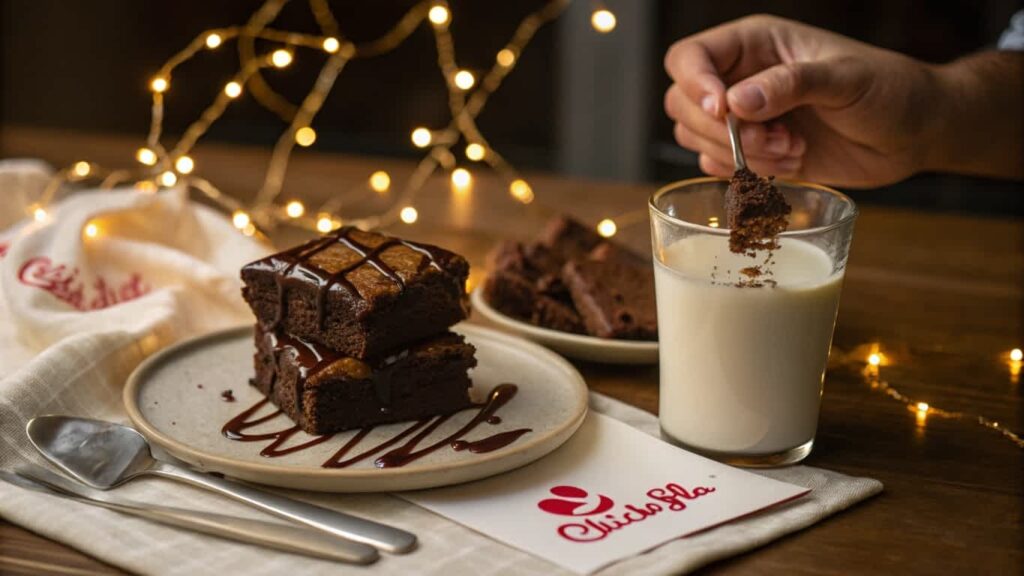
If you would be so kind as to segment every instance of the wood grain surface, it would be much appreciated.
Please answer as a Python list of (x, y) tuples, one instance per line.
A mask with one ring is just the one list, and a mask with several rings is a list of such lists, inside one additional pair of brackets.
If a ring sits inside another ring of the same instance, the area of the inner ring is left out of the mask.
[[(806, 464), (882, 480), (885, 493), (812, 527), (751, 552), (705, 568), (713, 574), (779, 573), (784, 574), (1019, 574), (1024, 566), (1024, 451), (994, 432), (966, 419), (930, 417), (920, 424), (913, 411), (871, 387), (859, 364), (833, 366), (826, 379), (817, 445)], [(1013, 347), (1024, 347), (1021, 318), (1024, 299), (1024, 221), (923, 213), (889, 208), (861, 207), (835, 335), (836, 352), (848, 352), (877, 343), (892, 363), (881, 368), (881, 378), (914, 399), (937, 407), (986, 416), (1015, 431), (1024, 432), (1020, 382), (1014, 383), (1004, 354)], [(467, 255), (475, 267), (472, 280), (479, 282), (485, 252), (501, 237), (530, 237), (553, 212), (564, 211), (590, 222), (632, 211), (636, 224), (623, 227), (618, 237), (638, 250), (650, 251), (645, 204), (653, 186), (586, 182), (531, 174), (537, 201), (526, 208), (510, 199), (502, 184), (481, 168), (468, 195), (455, 195), (439, 175), (416, 201), (421, 220), (394, 230), (404, 236), (440, 244)], [(285, 188), (287, 198), (301, 198), (309, 204), (340, 194), (352, 211), (373, 209), (394, 200), (397, 190), (382, 198), (366, 190), (365, 177), (378, 168), (389, 169), (396, 184), (412, 169), (412, 162), (305, 152), (293, 161)], [(118, 165), (129, 163), (139, 140), (8, 128), (0, 132), (0, 152), (5, 156), (37, 156), (62, 164), (81, 159), (81, 150), (90, 150), (89, 160)], [(0, 574), (115, 574), (117, 569), (0, 520)], [(259, 187), (268, 154), (264, 150), (208, 145), (195, 153), (197, 171), (238, 197), (250, 196)], [(658, 368), (579, 364), (591, 388), (652, 412), (657, 412)], [(303, 238), (299, 231), (280, 229), (270, 235), (279, 247)]]

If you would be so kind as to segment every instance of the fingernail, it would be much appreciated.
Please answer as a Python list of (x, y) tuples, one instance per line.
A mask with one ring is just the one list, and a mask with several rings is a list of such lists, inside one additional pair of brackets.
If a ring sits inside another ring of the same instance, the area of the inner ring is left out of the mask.
[(701, 102), (701, 106), (704, 111), (710, 115), (717, 117), (717, 108), (718, 98), (713, 95), (709, 94), (704, 96)]
[(732, 104), (741, 109), (748, 112), (756, 112), (765, 106), (766, 102), (765, 94), (759, 86), (755, 84), (741, 84), (729, 90), (729, 96)]

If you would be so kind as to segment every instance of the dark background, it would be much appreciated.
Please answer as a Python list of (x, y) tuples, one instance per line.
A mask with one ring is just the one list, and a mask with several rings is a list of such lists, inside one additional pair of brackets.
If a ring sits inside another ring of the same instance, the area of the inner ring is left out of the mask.
[[(31, 0), (0, 0), (0, 125), (58, 128), (144, 136), (149, 123), (148, 79), (163, 62), (205, 29), (244, 23), (259, 2), (98, 0), (88, 1)], [(920, 0), (756, 1), (629, 0), (655, 3), (654, 37), (647, 44), (655, 69), (650, 86), (636, 87), (650, 97), (650, 140), (642, 153), (648, 165), (645, 178), (654, 183), (696, 174), (693, 155), (680, 153), (671, 137), (671, 124), (661, 110), (661, 96), (669, 84), (659, 63), (672, 41), (716, 24), (756, 12), (768, 12), (797, 19), (932, 62), (944, 62), (973, 51), (992, 46), (1021, 2), (1017, 0), (960, 0), (941, 2)], [(318, 131), (317, 149), (354, 153), (417, 157), (420, 153), (409, 144), (409, 131), (417, 125), (440, 127), (448, 120), (446, 96), (431, 33), (421, 26), (407, 42), (388, 56), (350, 62), (314, 124)], [(559, 25), (543, 27), (501, 89), (494, 96), (478, 123), (493, 145), (519, 167), (556, 171), (559, 121)], [(965, 177), (922, 175), (883, 191), (855, 191), (857, 201), (909, 205), (926, 209), (1024, 215), (1020, 184)], [(455, 17), (452, 27), (461, 66), (485, 70), (521, 18), (543, 3), (537, 0), (450, 0)], [(166, 129), (172, 133), (183, 129), (222, 88), (238, 64), (233, 41), (214, 51), (205, 51), (176, 72), (168, 98)], [(332, 0), (331, 5), (346, 35), (356, 41), (378, 37), (412, 5), (415, 0)], [(270, 146), (284, 127), (280, 120), (245, 97), (231, 106), (209, 135), (210, 139)], [(266, 79), (294, 102), (303, 96), (325, 56), (305, 49), (288, 69), (267, 71)], [(317, 33), (318, 29), (305, 1), (295, 0), (286, 7), (273, 27)]]

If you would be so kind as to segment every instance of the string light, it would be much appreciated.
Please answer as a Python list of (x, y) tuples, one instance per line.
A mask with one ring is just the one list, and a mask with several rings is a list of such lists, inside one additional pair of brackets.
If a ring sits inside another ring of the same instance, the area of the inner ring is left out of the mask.
[(162, 77), (156, 77), (151, 80), (150, 85), (151, 90), (156, 93), (164, 93), (169, 87), (169, 82), (166, 78)]
[(194, 169), (194, 162), (192, 158), (186, 155), (183, 155), (176, 160), (175, 165), (175, 169), (181, 174), (190, 174)]
[(174, 172), (170, 171), (166, 171), (161, 174), (159, 178), (161, 184), (165, 187), (172, 187), (177, 183), (178, 179)]
[(240, 210), (236, 210), (232, 216), (232, 222), (235, 227), (239, 229), (243, 229), (250, 224), (251, 220), (250, 216), (245, 212)]
[(332, 54), (337, 52), (340, 48), (340, 43), (338, 39), (334, 37), (328, 37), (323, 40), (322, 46), (324, 50), (328, 53)]
[(591, 24), (596, 31), (603, 33), (609, 33), (615, 29), (617, 22), (616, 16), (609, 10), (602, 8), (593, 12), (591, 18)]
[(239, 82), (235, 81), (230, 81), (225, 85), (224, 92), (228, 97), (232, 99), (236, 98), (241, 95), (242, 91), (242, 86)]
[(221, 45), (223, 40), (220, 34), (216, 33), (211, 33), (206, 36), (205, 42), (206, 46), (210, 49), (215, 49)]
[(139, 163), (149, 166), (155, 165), (157, 161), (157, 155), (151, 149), (143, 147), (137, 150), (136, 154), (136, 158)]
[(510, 183), (509, 188), (510, 194), (516, 199), (524, 204), (528, 204), (532, 202), (534, 198), (534, 194), (530, 185), (525, 181), (521, 179), (515, 179)]
[(609, 238), (615, 235), (617, 231), (617, 224), (612, 220), (607, 218), (600, 221), (597, 226), (597, 231), (602, 237)]
[(86, 177), (90, 174), (91, 170), (91, 165), (87, 162), (83, 161), (79, 161), (74, 164), (72, 170), (75, 176), (82, 178)]
[(333, 220), (330, 215), (321, 213), (318, 217), (316, 225), (317, 230), (322, 233), (327, 233), (334, 229), (334, 224)]
[(388, 191), (391, 183), (391, 179), (388, 173), (384, 171), (377, 171), (370, 175), (369, 182), (370, 187), (374, 192), (383, 193)]
[(273, 52), (271, 56), (271, 63), (278, 68), (284, 68), (290, 65), (293, 59), (291, 52), (285, 49), (278, 49)]
[(422, 148), (429, 146), (432, 140), (432, 135), (430, 131), (423, 127), (418, 127), (411, 132), (411, 140), (415, 146)]
[(286, 214), (291, 218), (298, 218), (302, 216), (305, 212), (305, 208), (304, 204), (300, 201), (296, 200), (291, 200), (286, 206)]
[(474, 161), (480, 161), (485, 157), (486, 149), (481, 145), (477, 143), (469, 143), (465, 149), (465, 154), (468, 159)]
[(1011, 361), (1019, 362), (1024, 360), (1024, 351), (1018, 348), (1016, 348), (1010, 351), (1009, 357)]
[(85, 236), (90, 238), (94, 238), (98, 236), (99, 231), (98, 226), (94, 223), (90, 222), (85, 226), (84, 231)]
[(405, 206), (400, 212), (400, 217), (401, 221), (407, 224), (412, 224), (416, 222), (418, 218), (418, 212), (415, 207), (409, 206)]
[(450, 18), (450, 13), (446, 6), (440, 5), (435, 5), (428, 11), (428, 17), (431, 23), (438, 26), (444, 25), (448, 23)]
[(462, 90), (469, 90), (475, 85), (476, 79), (472, 72), (465, 70), (459, 70), (454, 76), (453, 80), (457, 87)]
[(868, 363), (872, 366), (879, 366), (881, 363), (881, 355), (878, 353), (871, 353), (868, 357)]
[(313, 128), (306, 126), (297, 130), (295, 134), (295, 140), (298, 145), (305, 147), (309, 147), (315, 142), (317, 135)]
[(42, 222), (46, 220), (48, 215), (46, 210), (41, 207), (35, 207), (32, 212), (34, 220), (37, 222)]
[(469, 187), (472, 181), (472, 177), (469, 171), (464, 168), (456, 168), (451, 175), (451, 183), (458, 189), (463, 190)]
[(511, 67), (515, 63), (516, 57), (515, 52), (508, 48), (504, 48), (497, 53), (496, 57), (496, 61), (500, 66), (505, 67)]
[(252, 236), (256, 233), (256, 229), (255, 225), (251, 223), (246, 224), (242, 229), (241, 227), (241, 232), (246, 236)]

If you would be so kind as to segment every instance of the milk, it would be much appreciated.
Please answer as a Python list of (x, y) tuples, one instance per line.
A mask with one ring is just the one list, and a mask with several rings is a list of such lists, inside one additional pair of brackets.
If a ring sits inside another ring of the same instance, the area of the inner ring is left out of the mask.
[(834, 273), (831, 258), (821, 249), (799, 239), (782, 238), (771, 268), (777, 287), (737, 287), (740, 269), (764, 262), (763, 255), (755, 259), (729, 252), (727, 236), (690, 236), (666, 247), (655, 261), (655, 269), (661, 377), (660, 396), (660, 421), (663, 430), (682, 444), (705, 451), (755, 455), (772, 454), (794, 448), (814, 440), (823, 381), (840, 294), (843, 272)]

